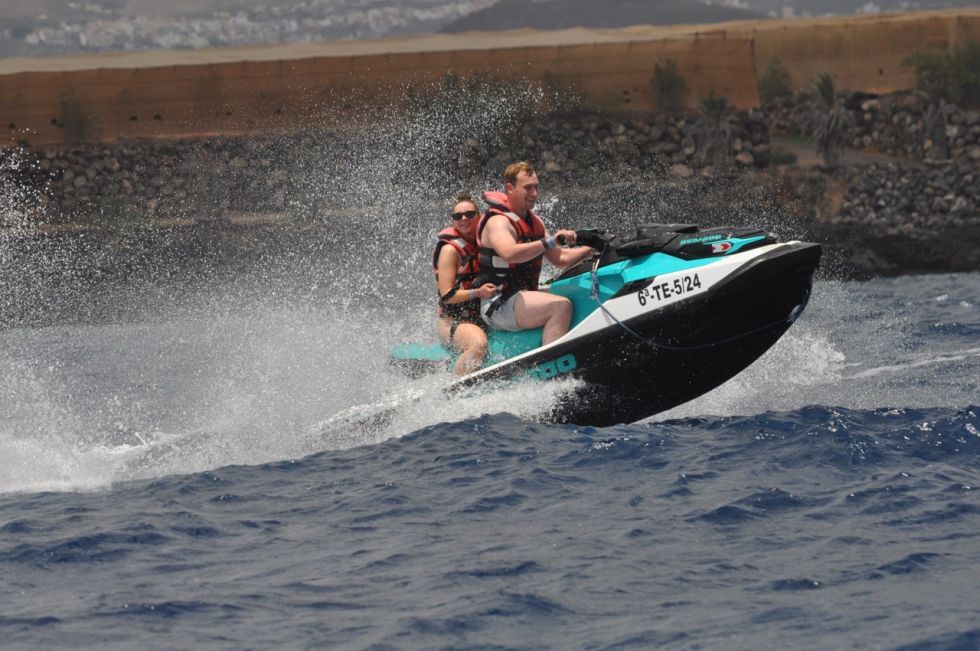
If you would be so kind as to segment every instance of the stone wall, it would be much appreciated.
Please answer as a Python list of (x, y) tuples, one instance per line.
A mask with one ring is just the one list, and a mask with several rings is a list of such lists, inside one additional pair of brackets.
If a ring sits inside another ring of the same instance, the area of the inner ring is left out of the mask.
[[(257, 137), (217, 137), (171, 141), (137, 140), (117, 144), (21, 151), (14, 173), (21, 184), (32, 187), (46, 223), (66, 223), (129, 215), (134, 219), (219, 219), (228, 212), (290, 212), (311, 157), (340, 162), (356, 137), (344, 131), (306, 130), (284, 135)], [(613, 117), (597, 113), (557, 114), (535, 117), (493, 142), (464, 137), (460, 151), (442, 161), (448, 178), (476, 180), (518, 158), (531, 159), (552, 182), (573, 182), (595, 169), (650, 171), (665, 179), (736, 173), (740, 170), (769, 170), (774, 162), (770, 134), (799, 136), (799, 120), (807, 101), (805, 94), (774, 103), (763, 111), (731, 111), (727, 116), (727, 154), (720, 164), (706, 151), (711, 130), (706, 128), (704, 116), (656, 114), (646, 119), (634, 116)], [(949, 113), (947, 158), (932, 158), (939, 148), (923, 134), (924, 100), (914, 94), (852, 99), (854, 126), (846, 139), (852, 145), (890, 155), (848, 165), (836, 172), (846, 196), (831, 214), (813, 215), (839, 223), (867, 222), (898, 231), (975, 220), (980, 209), (980, 113), (953, 107)]]
[(897, 163), (873, 164), (864, 167), (849, 186), (838, 214), (832, 216), (830, 220), (832, 224), (861, 224), (895, 235), (914, 235), (919, 232), (980, 226), (980, 167), (966, 160), (935, 166), (910, 166)]
[[(826, 218), (833, 224), (858, 224), (894, 235), (908, 235), (927, 229), (957, 228), (980, 225), (980, 111), (945, 104), (943, 119), (920, 93), (904, 93), (875, 97), (862, 93), (849, 96), (847, 102), (853, 122), (844, 139), (852, 149), (888, 154), (842, 172), (845, 191), (840, 208)], [(802, 93), (772, 103), (767, 109), (775, 134), (802, 137), (801, 117), (808, 107), (808, 95)]]
[[(660, 185), (718, 207), (717, 220), (726, 221), (740, 200), (738, 192), (762, 194), (783, 221), (795, 221), (794, 236), (817, 238), (846, 253), (848, 274), (977, 269), (978, 255), (943, 256), (942, 245), (951, 237), (967, 243), (980, 241), (980, 122), (976, 112), (953, 107), (948, 114), (948, 158), (935, 158), (921, 127), (924, 102), (913, 94), (876, 97), (851, 96), (848, 103), (856, 120), (847, 140), (866, 149), (849, 149), (836, 170), (794, 160), (808, 145), (785, 136), (796, 134), (806, 97), (789, 98), (760, 111), (729, 111), (720, 125), (699, 114), (638, 116), (591, 113), (557, 113), (520, 120), (491, 140), (454, 133), (458, 139), (418, 148), (425, 155), (401, 170), (374, 169), (362, 194), (350, 195), (334, 185), (362, 173), (358, 166), (393, 156), (406, 142), (368, 131), (375, 141), (372, 150), (350, 130), (303, 130), (280, 136), (200, 138), (174, 141), (139, 140), (85, 147), (0, 150), (0, 180), (27, 191), (26, 210), (0, 215), (0, 227), (127, 229), (149, 226), (212, 225), (270, 218), (292, 224), (306, 223), (338, 208), (362, 215), (364, 199), (400, 190), (420, 193), (409, 200), (440, 202), (458, 187), (482, 188), (510, 161), (521, 157), (535, 162), (548, 189), (568, 196), (578, 188), (593, 194), (612, 178), (628, 182), (620, 192), (646, 191)], [(682, 207), (670, 219), (705, 221), (711, 210), (688, 215)], [(722, 156), (707, 149), (718, 142), (719, 125), (725, 133)], [(419, 184), (420, 172), (441, 172)]]
[[(310, 164), (323, 166), (342, 162), (357, 142), (357, 135), (344, 131), (305, 130), (286, 135), (258, 137), (221, 137), (171, 141), (141, 140), (108, 145), (7, 151), (8, 160), (17, 157), (13, 172), (19, 184), (33, 187), (37, 221), (49, 224), (92, 223), (101, 221), (212, 220), (237, 212), (296, 213), (310, 207), (295, 200), (307, 178)], [(730, 135), (724, 143), (727, 153), (721, 166), (708, 158), (700, 118), (659, 114), (648, 120), (631, 117), (615, 118), (593, 113), (536, 117), (491, 143), (465, 137), (460, 150), (436, 162), (450, 178), (474, 183), (518, 158), (532, 160), (551, 183), (573, 183), (597, 169), (649, 171), (663, 177), (688, 178), (700, 171), (709, 175), (741, 169), (769, 167), (771, 156), (767, 118), (758, 111), (731, 112), (725, 119)]]
[[(854, 149), (873, 149), (893, 156), (917, 160), (936, 160), (967, 157), (975, 161), (980, 159), (980, 111), (967, 109), (949, 104), (945, 105), (945, 119), (940, 118), (937, 107), (931, 106), (923, 94), (915, 92), (904, 92), (881, 96), (876, 96), (861, 92), (848, 95), (846, 104), (852, 116), (852, 123), (844, 143)], [(772, 117), (773, 134), (797, 136), (801, 135), (802, 114), (808, 109), (808, 95), (806, 91), (768, 103), (764, 111)]]

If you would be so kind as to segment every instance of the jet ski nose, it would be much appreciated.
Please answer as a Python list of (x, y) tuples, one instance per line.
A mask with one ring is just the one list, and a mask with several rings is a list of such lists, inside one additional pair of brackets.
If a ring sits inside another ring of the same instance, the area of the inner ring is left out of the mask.
[(795, 306), (791, 311), (786, 320), (788, 324), (793, 324), (803, 311), (807, 303), (803, 302)]

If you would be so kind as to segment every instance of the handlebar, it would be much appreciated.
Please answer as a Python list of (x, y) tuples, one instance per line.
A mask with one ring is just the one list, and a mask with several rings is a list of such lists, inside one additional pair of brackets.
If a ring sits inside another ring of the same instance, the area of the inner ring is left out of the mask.
[(589, 246), (600, 251), (604, 249), (608, 242), (609, 238), (608, 234), (603, 233), (596, 229), (584, 229), (580, 230), (576, 230), (576, 242), (581, 245)]
[[(608, 241), (608, 234), (601, 233), (596, 229), (584, 229), (580, 230), (576, 230), (576, 244), (588, 246), (600, 250), (604, 249)], [(568, 244), (566, 236), (559, 235), (555, 237), (556, 245), (563, 246)]]

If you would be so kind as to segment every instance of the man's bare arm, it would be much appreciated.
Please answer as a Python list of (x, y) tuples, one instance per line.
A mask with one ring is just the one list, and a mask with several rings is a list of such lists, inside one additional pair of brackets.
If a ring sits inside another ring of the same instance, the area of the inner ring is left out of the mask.
[[(590, 255), (592, 250), (590, 247), (584, 246), (579, 247), (564, 249), (556, 247), (545, 252), (545, 258), (555, 266), (561, 268), (570, 266), (577, 263)], [(546, 237), (562, 238), (566, 244), (574, 244), (576, 240), (576, 235), (574, 231), (564, 229), (555, 232), (553, 236), (546, 233)]]
[(553, 250), (558, 253), (557, 262), (551, 262), (557, 267), (562, 268), (571, 266), (588, 257), (592, 253), (593, 249), (587, 246), (579, 246), (573, 248)]
[(523, 243), (516, 243), (516, 232), (510, 224), (508, 218), (502, 215), (495, 215), (490, 218), (484, 229), (483, 238), (489, 246), (495, 250), (498, 255), (510, 264), (515, 264), (529, 261), (541, 255), (544, 250), (544, 246), (541, 241), (535, 241)]

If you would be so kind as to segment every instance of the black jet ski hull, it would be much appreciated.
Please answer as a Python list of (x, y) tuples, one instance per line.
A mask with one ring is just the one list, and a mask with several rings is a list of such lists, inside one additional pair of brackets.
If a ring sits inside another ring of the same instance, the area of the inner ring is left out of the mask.
[(543, 378), (566, 375), (582, 381), (556, 404), (548, 420), (598, 426), (635, 421), (678, 406), (717, 387), (752, 364), (782, 336), (807, 303), (811, 291), (813, 274), (822, 253), (819, 244), (788, 243), (753, 259), (704, 292), (591, 333), (562, 341), (460, 380), (450, 388), (455, 391), (487, 382), (512, 380), (528, 376)]

